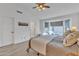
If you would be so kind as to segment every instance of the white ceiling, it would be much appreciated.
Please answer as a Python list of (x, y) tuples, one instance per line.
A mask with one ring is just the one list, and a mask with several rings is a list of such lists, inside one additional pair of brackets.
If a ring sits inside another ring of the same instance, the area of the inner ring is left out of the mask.
[(0, 15), (3, 16), (9, 16), (14, 17), (18, 15), (19, 15), (18, 13), (17, 15), (16, 10), (19, 10), (23, 12), (23, 15), (20, 15), (21, 16), (31, 19), (33, 18), (36, 19), (42, 19), (56, 16), (66, 15), (69, 14), (79, 12), (79, 4), (75, 3), (71, 4), (73, 3), (67, 4), (69, 3), (49, 3), (47, 4), (51, 7), (45, 10), (40, 12), (41, 11), (36, 11), (38, 10), (31, 8), (35, 6), (35, 4), (31, 3), (15, 3), (17, 4), (13, 3), (8, 3), (10, 4), (6, 3), (8, 4), (0, 4)]

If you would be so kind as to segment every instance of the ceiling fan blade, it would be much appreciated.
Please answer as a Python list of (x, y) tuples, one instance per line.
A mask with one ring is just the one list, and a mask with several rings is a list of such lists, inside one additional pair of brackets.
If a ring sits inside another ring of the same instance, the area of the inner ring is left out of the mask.
[(33, 9), (35, 8), (37, 7), (33, 7)]
[(41, 9), (50, 8), (50, 6), (49, 6), (45, 3), (36, 3), (36, 6), (32, 8), (34, 9), (37, 8), (43, 10)]
[(35, 3), (38, 4), (43, 5), (47, 3)]
[(45, 6), (43, 7), (50, 8), (50, 6), (49, 6)]

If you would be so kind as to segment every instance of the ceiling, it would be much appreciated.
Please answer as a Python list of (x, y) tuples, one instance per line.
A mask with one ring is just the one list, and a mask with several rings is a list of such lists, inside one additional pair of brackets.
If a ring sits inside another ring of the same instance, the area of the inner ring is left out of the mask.
[(0, 2), (0, 15), (3, 16), (8, 16), (15, 17), (19, 15), (19, 14), (16, 13), (16, 10), (19, 10), (23, 12), (23, 13), (24, 14), (19, 16), (25, 17), (29, 19), (33, 19), (31, 18), (36, 19), (42, 19), (56, 16), (66, 15), (69, 14), (79, 12), (79, 4), (77, 3), (48, 3), (46, 4), (50, 6), (50, 8), (44, 9), (46, 10), (39, 12), (41, 11), (36, 11), (38, 10), (31, 8), (35, 6), (35, 4), (33, 3), (8, 3), (2, 4), (4, 3), (1, 4)]

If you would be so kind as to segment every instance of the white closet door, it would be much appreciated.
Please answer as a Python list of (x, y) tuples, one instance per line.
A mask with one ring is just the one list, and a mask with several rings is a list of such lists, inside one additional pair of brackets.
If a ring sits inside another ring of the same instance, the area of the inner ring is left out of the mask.
[(4, 17), (6, 18), (2, 18), (2, 21), (3, 25), (2, 23), (3, 31), (3, 37), (2, 42), (2, 46), (8, 45), (13, 43), (13, 38), (12, 40), (13, 36), (12, 38), (13, 34), (12, 36), (13, 29), (13, 25), (12, 18), (10, 18)]
[(30, 25), (30, 37), (34, 37), (35, 35), (35, 24), (31, 22)]
[(2, 39), (3, 35), (2, 30), (3, 32), (2, 27), (2, 20), (0, 16), (0, 48), (2, 45)]

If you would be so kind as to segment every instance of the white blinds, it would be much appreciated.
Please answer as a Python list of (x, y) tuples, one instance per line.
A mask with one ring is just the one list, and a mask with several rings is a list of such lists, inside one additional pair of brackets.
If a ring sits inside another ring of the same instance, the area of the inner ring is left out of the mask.
[(53, 26), (63, 26), (63, 21), (58, 21), (56, 22), (52, 22), (50, 23), (52, 27)]

